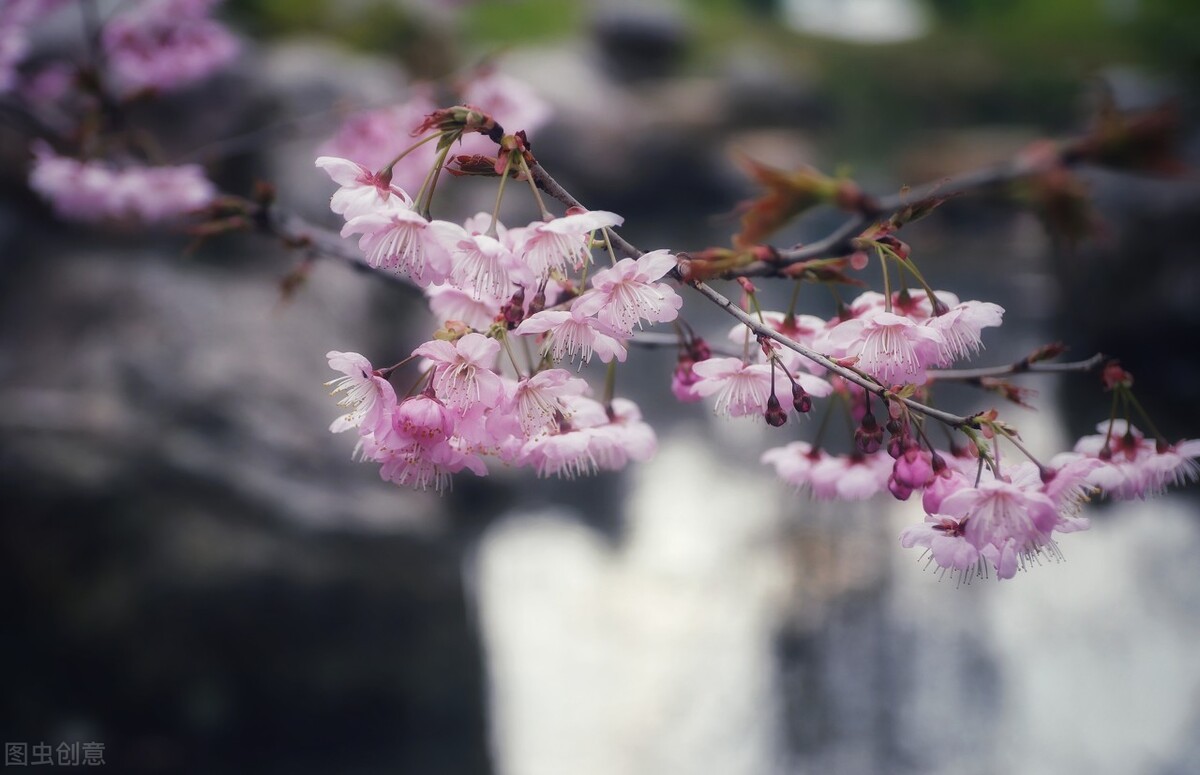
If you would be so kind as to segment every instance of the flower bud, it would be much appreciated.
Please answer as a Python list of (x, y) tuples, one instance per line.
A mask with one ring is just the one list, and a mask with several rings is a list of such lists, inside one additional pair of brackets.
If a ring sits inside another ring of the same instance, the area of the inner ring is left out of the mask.
[(855, 430), (854, 437), (856, 446), (863, 454), (870, 454), (876, 452), (882, 445), (883, 432), (873, 414), (869, 410), (863, 417), (859, 428)]
[(911, 496), (913, 489), (899, 481), (898, 481), (894, 474), (888, 478), (888, 489), (895, 498), (902, 501), (906, 500)]
[(797, 412), (804, 414), (809, 412), (812, 407), (812, 401), (811, 397), (798, 382), (793, 382), (792, 387), (792, 392), (793, 406)]
[(529, 304), (527, 312), (529, 316), (533, 315), (544, 310), (546, 306), (546, 301), (545, 288), (543, 283), (538, 289)]
[(767, 423), (774, 427), (779, 427), (785, 424), (787, 420), (787, 414), (782, 408), (780, 403), (775, 393), (772, 393), (769, 397), (767, 403), (767, 407), (764, 415)]
[(501, 314), (508, 329), (513, 329), (523, 321), (525, 316), (524, 311), (524, 304), (525, 290), (523, 286), (520, 286), (510, 299), (501, 309)]

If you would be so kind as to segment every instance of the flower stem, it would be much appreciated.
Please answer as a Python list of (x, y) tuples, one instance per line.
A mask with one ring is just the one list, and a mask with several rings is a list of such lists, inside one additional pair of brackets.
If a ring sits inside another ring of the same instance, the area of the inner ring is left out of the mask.
[(547, 222), (553, 220), (553, 216), (546, 207), (540, 191), (529, 167), (522, 154), (518, 153), (517, 157), (520, 169), (524, 173), (538, 207), (542, 220)]
[(440, 132), (435, 132), (425, 137), (403, 150), (386, 165), (380, 172), (390, 172), (396, 163), (397, 163), (410, 153), (429, 142), (442, 136)]
[(892, 313), (893, 309), (890, 279), (887, 262), (885, 255), (883, 245), (877, 245), (877, 254), (879, 258), (882, 272), (885, 302), (885, 312)]

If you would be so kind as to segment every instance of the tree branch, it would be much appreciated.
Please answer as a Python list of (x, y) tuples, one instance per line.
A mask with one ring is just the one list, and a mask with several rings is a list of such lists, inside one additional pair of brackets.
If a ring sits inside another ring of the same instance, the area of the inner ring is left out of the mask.
[(849, 369), (760, 323), (726, 297), (703, 282), (694, 281), (691, 286), (748, 327), (757, 335), (771, 339), (813, 361), (886, 401), (899, 401), (912, 410), (956, 428), (972, 426), (972, 418), (942, 411), (909, 398), (901, 397), (889, 389)]
[[(836, 374), (885, 400), (899, 400), (912, 410), (956, 428), (970, 426), (972, 422), (971, 418), (952, 414), (904, 397), (898, 396), (888, 388), (861, 375), (852, 370), (760, 323), (722, 294), (702, 281), (686, 281), (676, 267), (669, 273), (672, 278), (693, 288), (753, 331), (758, 336), (769, 338), (809, 359)], [(569, 207), (584, 207), (539, 164), (532, 169), (535, 180), (543, 191)], [(634, 257), (641, 255), (641, 251), (610, 229), (614, 245)]]
[(313, 224), (300, 216), (274, 205), (263, 205), (246, 201), (252, 207), (253, 221), (258, 231), (281, 239), (285, 245), (291, 248), (304, 250), (315, 256), (334, 259), (350, 265), (355, 270), (369, 273), (412, 290), (418, 289), (404, 277), (396, 274), (381, 271), (369, 265), (359, 249), (342, 237), (338, 232)]
[(1031, 372), (1050, 373), (1083, 372), (1089, 371), (1100, 365), (1107, 357), (1102, 353), (1098, 353), (1082, 361), (1055, 363), (1030, 363), (1026, 358), (1008, 365), (967, 369), (928, 370), (927, 374), (931, 380), (950, 380), (969, 381), (992, 377), (999, 377)]

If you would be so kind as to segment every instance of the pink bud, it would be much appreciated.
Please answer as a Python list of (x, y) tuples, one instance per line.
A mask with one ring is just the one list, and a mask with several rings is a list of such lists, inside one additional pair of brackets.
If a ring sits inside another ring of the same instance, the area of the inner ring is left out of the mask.
[(767, 407), (764, 415), (767, 423), (774, 427), (779, 427), (785, 424), (787, 420), (787, 414), (782, 408), (780, 403), (775, 393), (772, 393), (769, 397), (767, 403)]

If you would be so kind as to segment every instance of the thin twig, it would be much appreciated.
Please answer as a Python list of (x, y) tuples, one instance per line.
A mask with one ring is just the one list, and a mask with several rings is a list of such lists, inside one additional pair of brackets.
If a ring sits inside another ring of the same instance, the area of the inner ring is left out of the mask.
[(413, 290), (417, 288), (403, 276), (382, 271), (368, 264), (360, 250), (334, 231), (311, 223), (299, 215), (273, 205), (258, 209), (254, 222), (260, 232), (280, 238), (289, 247), (304, 250), (315, 256), (334, 259), (350, 265), (355, 270), (371, 273), (396, 284)]
[(1079, 361), (1056, 363), (1029, 363), (1026, 359), (1007, 365), (966, 369), (927, 370), (930, 380), (953, 380), (968, 381), (991, 377), (999, 377), (1031, 372), (1046, 373), (1084, 372), (1097, 368), (1107, 357), (1100, 352), (1087, 359)]
[(769, 338), (813, 361), (882, 399), (899, 401), (912, 410), (956, 428), (973, 425), (971, 418), (942, 411), (911, 399), (899, 396), (886, 387), (874, 382), (791, 339), (769, 327), (761, 324), (726, 297), (703, 282), (693, 282), (691, 286), (748, 327), (757, 335)]

